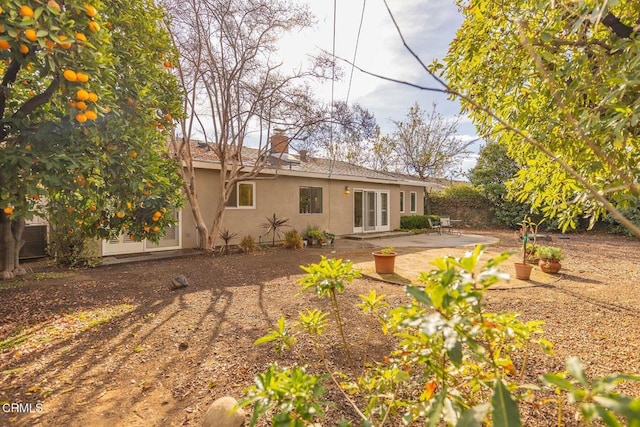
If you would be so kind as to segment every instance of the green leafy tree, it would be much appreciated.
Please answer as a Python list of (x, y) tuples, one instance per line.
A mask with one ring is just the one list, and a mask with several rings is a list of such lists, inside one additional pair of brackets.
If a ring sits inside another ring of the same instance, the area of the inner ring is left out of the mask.
[(506, 146), (496, 141), (489, 141), (481, 148), (476, 165), (470, 170), (468, 176), (471, 183), (480, 189), (492, 205), (492, 210), (498, 220), (503, 224), (515, 228), (525, 215), (530, 212), (531, 208), (527, 203), (515, 201), (510, 198), (506, 184), (509, 180), (513, 179), (520, 169), (517, 163), (508, 155)]
[(34, 215), (64, 216), (68, 234), (81, 234), (86, 237), (112, 237), (125, 231), (135, 239), (147, 238), (155, 241), (173, 220), (168, 211), (179, 204), (177, 164), (169, 160), (165, 145), (166, 133), (179, 109), (179, 92), (174, 78), (166, 71), (174, 55), (168, 35), (159, 24), (163, 21), (162, 11), (151, 1), (66, 1), (60, 4), (52, 0), (3, 3), (0, 15), (0, 77), (0, 202), (4, 251), (3, 262), (5, 279), (21, 272), (18, 261), (25, 221)]
[(558, 218), (563, 228), (575, 226), (575, 217), (590, 216), (594, 222), (605, 209), (640, 239), (640, 229), (621, 213), (620, 208), (631, 206), (640, 194), (640, 146), (639, 142), (640, 98), (639, 94), (640, 64), (636, 57), (640, 40), (636, 32), (640, 6), (634, 1), (539, 1), (519, 0), (505, 4), (484, 0), (457, 2), (466, 18), (450, 48), (446, 63), (446, 75), (452, 92), (464, 95), (462, 104), (483, 136), (495, 138), (508, 147), (508, 152), (522, 167), (509, 189), (535, 209), (540, 207), (545, 215)]

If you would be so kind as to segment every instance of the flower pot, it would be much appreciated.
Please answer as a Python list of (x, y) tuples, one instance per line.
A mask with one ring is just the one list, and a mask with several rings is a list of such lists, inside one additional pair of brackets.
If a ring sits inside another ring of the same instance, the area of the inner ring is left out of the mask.
[(514, 263), (516, 271), (516, 278), (522, 280), (529, 280), (533, 266), (529, 264), (525, 263)]
[(390, 274), (394, 273), (396, 253), (386, 254), (381, 253), (373, 252), (375, 264), (375, 269), (376, 273), (381, 274)]
[(540, 259), (539, 264), (538, 264), (541, 270), (546, 273), (558, 273), (561, 268), (561, 264), (558, 260), (548, 259)]

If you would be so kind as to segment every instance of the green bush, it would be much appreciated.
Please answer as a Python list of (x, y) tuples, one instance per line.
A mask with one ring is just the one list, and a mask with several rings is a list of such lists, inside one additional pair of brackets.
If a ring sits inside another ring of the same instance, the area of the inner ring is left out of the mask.
[(439, 221), (439, 215), (408, 215), (400, 217), (400, 228), (404, 230), (408, 230), (429, 229), (428, 219), (430, 218), (432, 222)]

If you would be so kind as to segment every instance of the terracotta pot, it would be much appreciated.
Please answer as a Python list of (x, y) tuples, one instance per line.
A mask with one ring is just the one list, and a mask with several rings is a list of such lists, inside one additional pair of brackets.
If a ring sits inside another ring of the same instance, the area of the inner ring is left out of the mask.
[(381, 274), (390, 274), (394, 273), (396, 253), (386, 254), (379, 253), (373, 252), (375, 264), (375, 269), (376, 273)]
[(514, 263), (516, 271), (516, 278), (522, 280), (529, 280), (533, 266), (529, 264), (525, 263)]
[(538, 264), (541, 270), (546, 273), (558, 273), (561, 268), (561, 264), (558, 260), (546, 259), (540, 259), (539, 264)]

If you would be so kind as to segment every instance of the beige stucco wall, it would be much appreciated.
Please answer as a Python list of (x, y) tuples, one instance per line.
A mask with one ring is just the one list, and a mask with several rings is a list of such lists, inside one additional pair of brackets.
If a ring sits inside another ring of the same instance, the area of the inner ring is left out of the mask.
[[(351, 180), (321, 177), (306, 177), (279, 175), (274, 179), (260, 179), (254, 180), (255, 185), (256, 209), (244, 209), (226, 208), (223, 228), (239, 235), (231, 243), (238, 243), (245, 235), (250, 235), (257, 239), (261, 235), (263, 241), (268, 241), (271, 236), (264, 236), (265, 229), (260, 226), (266, 221), (266, 217), (275, 213), (277, 217), (289, 217), (289, 225), (301, 232), (309, 225), (318, 225), (321, 230), (328, 230), (338, 235), (353, 233), (353, 202), (354, 190), (389, 190), (390, 198), (390, 230), (398, 229), (400, 224), (400, 190), (405, 191), (407, 207), (404, 214), (409, 214), (409, 191), (416, 191), (418, 196), (418, 213), (423, 213), (423, 187), (406, 186), (369, 182), (360, 182)], [(198, 169), (196, 173), (196, 187), (199, 201), (207, 226), (212, 224), (217, 198), (219, 172), (214, 169)], [(323, 214), (299, 214), (299, 190), (300, 186), (323, 187)], [(191, 209), (187, 201), (182, 216), (183, 248), (192, 248), (197, 246), (197, 235)], [(345, 186), (349, 186), (350, 194), (345, 194)]]

